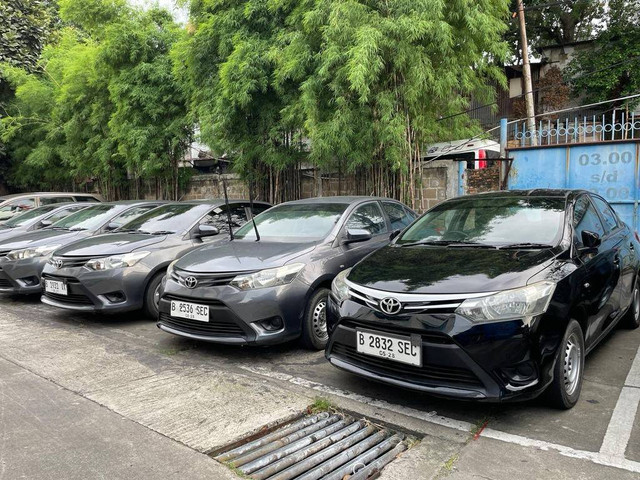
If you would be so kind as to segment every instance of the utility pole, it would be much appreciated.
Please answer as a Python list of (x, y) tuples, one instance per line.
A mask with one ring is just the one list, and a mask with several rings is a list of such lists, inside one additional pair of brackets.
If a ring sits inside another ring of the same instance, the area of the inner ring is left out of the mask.
[(526, 126), (531, 135), (531, 146), (537, 145), (537, 140), (535, 124), (535, 120), (534, 101), (528, 47), (523, 0), (518, 0), (518, 12), (520, 31), (523, 66), (523, 73), (525, 100), (527, 119)]

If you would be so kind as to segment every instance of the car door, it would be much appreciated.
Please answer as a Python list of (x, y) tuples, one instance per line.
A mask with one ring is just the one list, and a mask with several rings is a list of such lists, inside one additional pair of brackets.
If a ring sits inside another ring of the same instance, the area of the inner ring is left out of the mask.
[(390, 234), (389, 227), (380, 205), (378, 201), (371, 201), (359, 205), (350, 213), (341, 230), (341, 238), (346, 238), (348, 230), (367, 230), (372, 236), (369, 240), (353, 243), (342, 243), (340, 247), (344, 258), (342, 265), (346, 268), (350, 267), (370, 253), (389, 243), (390, 239)]
[(617, 251), (614, 259), (620, 270), (620, 279), (616, 293), (618, 298), (619, 308), (625, 310), (631, 303), (635, 277), (634, 259), (635, 249), (630, 230), (620, 221), (615, 213), (605, 200), (593, 194), (592, 199), (596, 208), (601, 215), (605, 228), (610, 232), (609, 235), (615, 240), (614, 244)]
[[(619, 270), (616, 265), (614, 259), (616, 252), (614, 248), (615, 239), (608, 235), (601, 218), (588, 195), (582, 195), (575, 201), (573, 210), (574, 244), (578, 262), (580, 265), (578, 275), (580, 275), (580, 295), (579, 302), (585, 307), (588, 317), (588, 326), (585, 335), (585, 343), (588, 348), (599, 339), (602, 331), (616, 314), (619, 308), (616, 293), (617, 284), (619, 279)], [(588, 231), (598, 234), (603, 241), (595, 253), (581, 253), (582, 244), (581, 237), (583, 231)]]

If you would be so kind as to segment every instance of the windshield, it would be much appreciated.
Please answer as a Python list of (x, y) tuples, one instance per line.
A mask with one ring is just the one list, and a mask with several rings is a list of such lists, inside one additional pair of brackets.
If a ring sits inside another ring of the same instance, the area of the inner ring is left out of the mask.
[(56, 228), (72, 230), (93, 230), (98, 228), (110, 219), (118, 209), (118, 205), (109, 205), (103, 204), (101, 205), (92, 206), (70, 215), (52, 225), (52, 228)]
[(186, 230), (196, 221), (201, 217), (203, 208), (201, 205), (187, 204), (175, 204), (171, 205), (166, 205), (156, 208), (125, 224), (119, 231), (132, 231), (151, 234), (171, 234)]
[(18, 227), (22, 226), (26, 224), (30, 221), (39, 217), (54, 210), (60, 206), (58, 205), (49, 205), (30, 210), (16, 216), (15, 216), (3, 223), (4, 226), (11, 228)]
[[(344, 204), (287, 204), (274, 207), (255, 217), (255, 221), (261, 238), (277, 238), (284, 241), (297, 239), (312, 240), (318, 240), (327, 236), (339, 220), (348, 206)], [(249, 221), (236, 232), (235, 238), (242, 239), (256, 239), (253, 223)]]
[(396, 242), (399, 245), (415, 243), (454, 244), (481, 244), (495, 246), (503, 246), (523, 244), (546, 246), (555, 246), (559, 241), (563, 232), (565, 209), (565, 200), (560, 198), (500, 197), (471, 197), (441, 204), (430, 211), (412, 225)]

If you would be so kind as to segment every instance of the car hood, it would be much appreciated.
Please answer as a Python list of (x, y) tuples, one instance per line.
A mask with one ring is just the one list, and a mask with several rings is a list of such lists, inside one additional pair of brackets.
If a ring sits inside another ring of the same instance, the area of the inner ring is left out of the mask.
[(150, 247), (158, 244), (164, 241), (168, 235), (151, 235), (131, 233), (110, 233), (84, 239), (62, 248), (56, 251), (56, 255), (67, 256), (106, 256), (124, 254), (137, 250)]
[(15, 227), (17, 228), (12, 228), (0, 229), (0, 244), (11, 238), (24, 235), (26, 232), (26, 228), (22, 227)]
[(0, 251), (12, 250), (49, 245), (65, 245), (73, 241), (84, 238), (92, 233), (85, 231), (74, 231), (47, 229), (43, 229), (35, 232), (30, 232), (25, 234), (10, 238), (5, 241), (0, 241)]
[(181, 269), (196, 273), (215, 272), (230, 272), (260, 270), (267, 268), (279, 267), (299, 257), (312, 251), (316, 246), (315, 242), (298, 243), (241, 241), (237, 240), (203, 247), (197, 249), (187, 254), (178, 261), (175, 266)]
[(495, 291), (525, 286), (529, 278), (548, 266), (555, 256), (553, 250), (503, 250), (457, 247), (439, 247), (419, 246), (409, 247), (387, 246), (372, 254), (354, 267), (348, 276), (348, 280), (357, 284), (389, 292), (428, 293), (470, 293)]

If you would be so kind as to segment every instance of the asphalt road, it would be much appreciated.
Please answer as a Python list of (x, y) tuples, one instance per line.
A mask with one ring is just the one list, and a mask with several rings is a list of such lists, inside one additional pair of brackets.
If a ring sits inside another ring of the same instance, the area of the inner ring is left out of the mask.
[(578, 405), (570, 411), (554, 411), (539, 401), (518, 404), (496, 405), (441, 400), (424, 395), (370, 382), (335, 369), (325, 361), (322, 353), (306, 351), (293, 344), (267, 348), (223, 347), (186, 340), (163, 333), (141, 315), (111, 316), (72, 313), (43, 306), (36, 298), (0, 297), (0, 478), (185, 478), (234, 478), (231, 472), (203, 454), (233, 441), (266, 425), (295, 415), (321, 395), (337, 406), (418, 434), (423, 440), (389, 466), (382, 476), (389, 478), (640, 478), (640, 331), (616, 330), (587, 359), (583, 391)]

